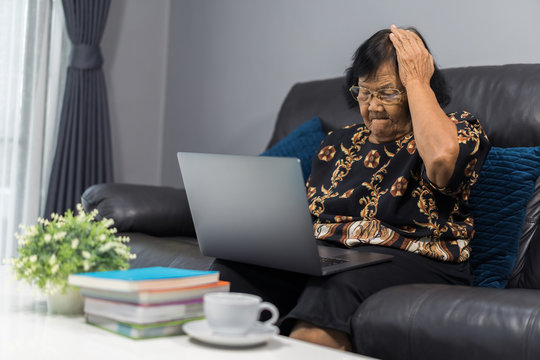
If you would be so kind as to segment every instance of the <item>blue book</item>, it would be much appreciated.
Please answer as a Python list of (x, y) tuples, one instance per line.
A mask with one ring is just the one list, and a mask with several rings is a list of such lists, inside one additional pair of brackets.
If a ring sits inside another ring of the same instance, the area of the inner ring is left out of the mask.
[(68, 283), (73, 286), (88, 288), (128, 292), (129, 291), (135, 291), (178, 288), (213, 283), (219, 281), (219, 272), (215, 271), (206, 271), (160, 267), (147, 267), (125, 270), (107, 271), (71, 274), (68, 278)]

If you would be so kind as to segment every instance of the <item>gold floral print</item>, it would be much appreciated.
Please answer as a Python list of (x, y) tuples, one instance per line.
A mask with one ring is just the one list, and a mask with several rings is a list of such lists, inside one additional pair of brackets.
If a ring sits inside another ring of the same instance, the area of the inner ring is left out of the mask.
[(467, 236), (467, 229), (465, 226), (454, 223), (448, 223), (447, 225), (450, 230), (451, 230), (452, 234), (455, 238), (466, 238)]
[(318, 155), (319, 160), (328, 162), (332, 160), (333, 159), (336, 152), (336, 151), (333, 145), (329, 145), (320, 150), (319, 154)]
[(479, 159), (475, 158), (468, 163), (464, 171), (465, 176), (470, 177), (472, 174), (474, 170), (478, 160)]
[(355, 189), (350, 189), (348, 190), (339, 197), (341, 198), (348, 198), (353, 194), (354, 190)]
[(392, 186), (390, 191), (391, 195), (395, 197), (404, 195), (406, 191), (408, 182), (407, 181), (407, 180), (402, 176), (396, 180)]
[(375, 217), (377, 210), (379, 202), (382, 196), (388, 192), (389, 189), (381, 190), (380, 186), (370, 183), (365, 182), (361, 184), (370, 190), (370, 196), (360, 198), (359, 203), (361, 205), (363, 205), (362, 209), (360, 212), (360, 216), (367, 219), (371, 219)]
[[(333, 163), (334, 169), (330, 181), (331, 185), (329, 189), (326, 189), (322, 184), (321, 191), (322, 195), (316, 196), (312, 198), (309, 208), (311, 212), (314, 216), (318, 216), (324, 212), (325, 208), (324, 204), (327, 199), (339, 196), (339, 194), (334, 192), (334, 189), (336, 189), (341, 181), (348, 175), (354, 163), (361, 160), (362, 156), (357, 154), (360, 150), (367, 139), (369, 132), (366, 128), (360, 127), (359, 131), (355, 132), (352, 138), (352, 145), (348, 148), (342, 143), (340, 146), (343, 156)], [(319, 159), (322, 151), (330, 146), (325, 146), (319, 154)], [(335, 148), (332, 156), (335, 154)]]
[(322, 198), (318, 197), (319, 198), (315, 198), (309, 205), (309, 209), (310, 213), (317, 216), (318, 215), (322, 214), (324, 211), (325, 210), (324, 201)]
[(389, 151), (386, 147), (385, 145), (384, 150), (387, 156), (391, 158), (395, 156), (395, 154)]
[(451, 255), (448, 250), (445, 243), (441, 241), (437, 240), (433, 241), (433, 239), (429, 238), (422, 238), (419, 240), (405, 239), (407, 240), (404, 244), (405, 250), (415, 253), (438, 259), (444, 261), (451, 261)]
[(316, 193), (316, 188), (314, 187), (308, 187), (307, 194), (308, 199), (312, 198)]
[(371, 150), (366, 156), (364, 161), (364, 165), (368, 168), (376, 168), (379, 164), (380, 158), (381, 158), (379, 153), (375, 150)]
[[(490, 147), (484, 132), (476, 119), (467, 113), (456, 113), (447, 115), (456, 125), (460, 150), (460, 173), (456, 172), (455, 181), (446, 188), (438, 188), (427, 179), (423, 170), (413, 133), (387, 144), (365, 148), (369, 132), (364, 125), (348, 126), (346, 131), (338, 130), (322, 146), (315, 166), (321, 166), (314, 174), (319, 177), (306, 186), (311, 212), (315, 219), (314, 232), (318, 239), (340, 243), (350, 247), (365, 244), (389, 246), (419, 254), (443, 261), (458, 262), (467, 260), (470, 255), (469, 243), (474, 234), (473, 219), (464, 213), (461, 200), (467, 200), (470, 194), (470, 187), (477, 181), (479, 164), (485, 155), (484, 151)], [(400, 166), (414, 161), (417, 165), (406, 171)]]
[(408, 153), (412, 155), (416, 150), (416, 143), (414, 139), (408, 143), (407, 148)]
[(349, 222), (353, 221), (353, 217), (351, 216), (344, 216), (338, 215), (334, 217), (334, 222), (338, 223)]
[(395, 142), (400, 150), (404, 145), (409, 143), (413, 137), (413, 135), (412, 133), (408, 135), (403, 137), (402, 138), (395, 141)]
[(362, 186), (368, 189), (370, 192), (369, 196), (365, 196), (359, 199), (359, 203), (362, 207), (360, 212), (360, 216), (367, 219), (373, 219), (376, 215), (380, 199), (390, 190), (388, 188), (384, 189), (382, 188), (381, 184), (389, 166), (393, 156), (399, 152), (408, 142), (412, 137), (412, 135), (408, 135), (403, 138), (395, 141), (397, 148), (396, 152), (393, 154), (385, 149), (386, 154), (390, 157), (387, 162), (380, 166), (380, 168), (373, 174), (370, 182), (363, 182)]
[[(363, 220), (347, 222), (322, 223), (316, 222), (314, 225), (314, 233), (317, 238), (323, 240), (335, 239), (347, 247), (355, 247), (364, 244), (390, 246), (443, 261), (454, 261), (461, 262), (467, 260), (470, 256), (470, 250), (469, 241), (462, 239), (446, 241), (429, 237), (415, 238), (410, 238), (401, 236), (393, 230), (383, 225), (380, 221), (375, 219), (371, 220)], [(449, 247), (455, 248), (455, 251), (451, 251)]]
[(420, 222), (416, 220), (412, 220), (416, 225), (421, 227), (428, 228), (433, 234), (436, 238), (440, 237), (442, 231), (441, 226), (438, 221), (439, 218), (438, 209), (435, 202), (434, 197), (432, 190), (428, 187), (423, 178), (420, 178), (420, 183), (422, 185), (418, 187), (412, 191), (412, 198), (418, 198), (417, 205), (418, 209), (421, 214), (425, 215), (427, 222)]
[(405, 232), (412, 233), (416, 232), (416, 229), (414, 227), (407, 225), (399, 227), (399, 229)]

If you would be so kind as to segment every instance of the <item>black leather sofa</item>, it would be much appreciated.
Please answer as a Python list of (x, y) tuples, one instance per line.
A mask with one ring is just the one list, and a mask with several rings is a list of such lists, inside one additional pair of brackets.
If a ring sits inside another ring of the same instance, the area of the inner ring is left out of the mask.
[[(540, 354), (540, 180), (537, 179), (535, 192), (527, 207), (526, 221), (519, 247), (519, 255), (510, 280), (506, 289), (499, 289), (419, 284), (393, 287), (375, 294), (362, 304), (353, 318), (354, 345), (357, 352), (383, 359), (539, 359)], [(166, 187), (125, 184), (102, 184), (89, 187), (81, 198), (86, 210), (98, 209), (101, 216), (114, 219), (117, 229), (131, 238), (131, 245), (138, 258), (132, 262), (132, 267), (152, 266), (156, 265), (200, 269), (206, 269), (212, 260), (199, 253), (185, 192), (181, 189)], [(443, 71), (452, 89), (452, 100), (445, 110), (450, 111), (468, 110), (479, 117), (493, 145), (499, 147), (540, 146), (540, 64), (514, 64), (512, 65), (451, 68)], [(269, 148), (302, 123), (316, 115), (322, 119), (324, 129), (328, 131), (360, 120), (358, 109), (349, 107), (343, 86), (343, 77), (297, 84), (291, 88), (281, 107)]]

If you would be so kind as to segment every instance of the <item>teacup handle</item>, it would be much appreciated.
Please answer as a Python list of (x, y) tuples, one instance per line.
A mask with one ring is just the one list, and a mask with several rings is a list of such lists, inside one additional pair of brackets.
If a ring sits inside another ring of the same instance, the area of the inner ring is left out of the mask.
[(269, 311), (271, 314), (271, 318), (263, 323), (265, 325), (272, 325), (276, 323), (279, 317), (279, 312), (276, 306), (271, 303), (267, 302), (262, 302), (259, 306), (259, 314), (263, 312), (265, 310)]

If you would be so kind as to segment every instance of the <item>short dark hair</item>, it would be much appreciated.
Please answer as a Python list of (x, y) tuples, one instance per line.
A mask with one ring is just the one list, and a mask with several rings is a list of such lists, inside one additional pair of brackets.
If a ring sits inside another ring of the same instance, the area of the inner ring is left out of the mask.
[[(373, 79), (381, 65), (387, 62), (393, 65), (398, 72), (398, 65), (396, 51), (389, 37), (392, 32), (388, 29), (384, 29), (375, 33), (358, 48), (352, 58), (352, 65), (346, 71), (346, 95), (349, 103), (352, 107), (356, 107), (357, 103), (351, 97), (348, 90), (351, 86), (356, 85), (359, 77), (365, 77), (369, 80)], [(430, 81), (430, 85), (436, 96), (437, 100), (441, 107), (446, 106), (450, 101), (450, 90), (442, 73), (435, 63), (435, 69)], [(406, 30), (414, 31), (420, 38), (428, 50), (429, 49), (422, 35), (414, 27), (410, 27)]]

